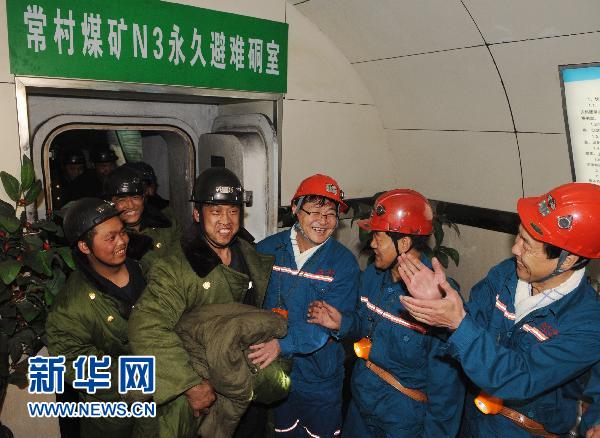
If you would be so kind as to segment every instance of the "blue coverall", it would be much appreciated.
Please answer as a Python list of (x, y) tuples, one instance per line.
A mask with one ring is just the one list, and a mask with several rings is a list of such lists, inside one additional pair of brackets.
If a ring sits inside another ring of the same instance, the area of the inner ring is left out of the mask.
[(587, 399), (591, 401), (591, 403), (582, 417), (581, 429), (581, 433), (584, 437), (589, 428), (600, 425), (600, 361), (592, 369), (590, 378), (584, 393)]
[(342, 388), (344, 375), (344, 351), (342, 345), (330, 337), (329, 330), (306, 321), (309, 302), (322, 299), (342, 312), (351, 310), (356, 306), (359, 269), (356, 260), (350, 251), (331, 237), (307, 260), (299, 272), (296, 265), (289, 231), (285, 230), (265, 239), (256, 246), (259, 252), (276, 256), (264, 304), (264, 308), (282, 308), (288, 311), (288, 335), (280, 340), (281, 356), (294, 358), (291, 376), (291, 389), (288, 399), (274, 409), (276, 431), (290, 437), (318, 435), (322, 438), (340, 435), (341, 419)]
[(527, 437), (532, 436), (502, 415), (485, 415), (474, 406), (473, 399), (480, 389), (504, 400), (505, 405), (542, 424), (549, 433), (566, 434), (575, 425), (577, 400), (582, 395), (578, 378), (600, 359), (600, 304), (594, 290), (584, 277), (576, 289), (549, 305), (533, 311), (515, 324), (515, 297), (517, 282), (515, 259), (508, 259), (491, 269), (487, 276), (472, 288), (469, 302), (466, 306), (467, 314), (455, 332), (448, 338), (447, 349), (460, 362), (465, 373), (474, 385), (467, 398), (461, 436), (470, 437)]
[[(458, 432), (465, 394), (464, 382), (461, 377), (460, 364), (440, 350), (444, 343), (431, 332), (436, 330), (417, 322), (407, 314), (398, 296), (408, 294), (402, 282), (393, 283), (390, 270), (380, 271), (372, 263), (361, 275), (359, 288), (360, 300), (355, 311), (343, 313), (339, 336), (356, 340), (370, 335), (372, 342), (369, 360), (390, 373), (406, 387), (425, 392), (428, 398), (427, 403), (416, 401), (391, 386), (367, 367), (365, 359), (357, 359), (352, 376), (352, 400), (342, 433), (342, 437), (454, 437)], [(429, 260), (422, 258), (423, 263), (431, 266)]]

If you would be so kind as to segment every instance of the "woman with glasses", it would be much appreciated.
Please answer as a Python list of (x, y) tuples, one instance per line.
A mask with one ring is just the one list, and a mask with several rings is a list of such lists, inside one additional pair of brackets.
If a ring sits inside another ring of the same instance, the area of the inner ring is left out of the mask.
[(257, 251), (276, 256), (264, 306), (288, 316), (288, 333), (286, 337), (251, 347), (255, 350), (250, 356), (259, 366), (279, 355), (293, 358), (293, 366), (291, 374), (291, 391), (288, 398), (273, 410), (276, 435), (287, 437), (301, 437), (310, 436), (331, 437), (340, 435), (342, 419), (342, 389), (344, 374), (344, 351), (342, 345), (335, 339), (331, 337), (328, 329), (306, 322), (306, 316), (309, 303), (315, 300), (324, 301), (341, 312), (351, 311), (356, 305), (359, 269), (355, 259), (350, 251), (332, 237), (338, 225), (339, 213), (347, 211), (348, 207), (343, 200), (343, 193), (336, 181), (328, 176), (318, 174), (305, 179), (298, 188), (290, 204), (297, 221), (292, 228), (269, 237), (258, 244)]

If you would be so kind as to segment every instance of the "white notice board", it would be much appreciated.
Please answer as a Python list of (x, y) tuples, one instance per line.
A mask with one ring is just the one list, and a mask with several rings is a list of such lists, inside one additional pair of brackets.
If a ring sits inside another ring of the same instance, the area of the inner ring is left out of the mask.
[(588, 182), (600, 184), (600, 63), (596, 64), (591, 64), (560, 66), (559, 68), (563, 97), (563, 105), (573, 180), (579, 182)]

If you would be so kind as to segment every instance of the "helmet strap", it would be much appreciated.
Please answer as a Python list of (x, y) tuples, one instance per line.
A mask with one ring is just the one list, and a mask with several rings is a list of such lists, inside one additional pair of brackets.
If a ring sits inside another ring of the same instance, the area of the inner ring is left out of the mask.
[(125, 224), (125, 228), (128, 229), (134, 229), (139, 225), (141, 224), (142, 220), (142, 215), (140, 215), (140, 217), (135, 223), (129, 224)]
[(305, 239), (315, 246), (316, 246), (320, 244), (314, 241), (305, 233), (300, 224), (297, 220), (294, 225), (294, 227), (303, 237)]
[(223, 245), (216, 242), (209, 237), (205, 232), (203, 227), (200, 227), (201, 234), (205, 241), (207, 241), (210, 245), (220, 249), (223, 249), (231, 247), (235, 242), (237, 239), (237, 232), (233, 237), (228, 244)]
[[(389, 269), (391, 269), (395, 268), (398, 263), (398, 258), (399, 258), (401, 254), (398, 247), (398, 244), (401, 239), (408, 236), (405, 235), (399, 238), (397, 233), (390, 232), (386, 232), (387, 235), (392, 239), (396, 253), (396, 258), (395, 262), (391, 265)], [(411, 244), (406, 253), (410, 252), (410, 251), (413, 247), (413, 241), (411, 237)]]
[(563, 249), (562, 248), (560, 255), (559, 255), (556, 267), (553, 272), (548, 275), (544, 277), (540, 280), (536, 281), (536, 283), (542, 283), (552, 278), (565, 272), (566, 270), (561, 267), (566, 259), (571, 253), (570, 252)]

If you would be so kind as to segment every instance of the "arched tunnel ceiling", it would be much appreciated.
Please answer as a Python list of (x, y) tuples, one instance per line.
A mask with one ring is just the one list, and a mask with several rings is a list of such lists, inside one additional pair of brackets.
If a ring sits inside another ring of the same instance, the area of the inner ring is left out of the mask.
[[(464, 189), (455, 182), (471, 178), (490, 181), (490, 187), (481, 187), (477, 191), (493, 190), (500, 180), (506, 181), (497, 209), (514, 210), (515, 196), (538, 193), (570, 179), (558, 65), (600, 61), (600, 2), (596, 0), (502, 0), (378, 0), (371, 2), (360, 0), (287, 0), (334, 42), (362, 78), (379, 110), (389, 145), (399, 162), (407, 158), (427, 165), (434, 175), (426, 187), (443, 186), (439, 193), (428, 189), (430, 197), (447, 197), (448, 189)], [(406, 179), (418, 189), (424, 180), (422, 168), (418, 165), (406, 170)], [(479, 194), (457, 197), (456, 201), (491, 207)], [(550, 164), (539, 157), (549, 153), (554, 157)], [(447, 167), (450, 162), (458, 166), (456, 175)], [(473, 168), (479, 163), (489, 163), (478, 170)], [(472, 157), (472, 163), (461, 161), (466, 156)], [(490, 160), (503, 167), (490, 165)]]

